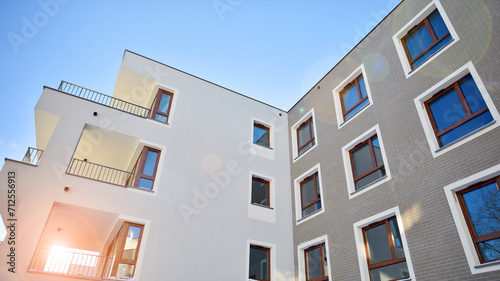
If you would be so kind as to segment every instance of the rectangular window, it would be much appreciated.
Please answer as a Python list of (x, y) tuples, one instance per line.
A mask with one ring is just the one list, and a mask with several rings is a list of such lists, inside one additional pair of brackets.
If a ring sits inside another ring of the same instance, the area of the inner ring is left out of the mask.
[(482, 264), (491, 261), (500, 260), (500, 176), (491, 179), (471, 186), (458, 192), (457, 193), (462, 211), (466, 220), (467, 226), (473, 242), (475, 246), (476, 252)]
[(364, 238), (366, 255), (370, 277), (371, 280), (384, 281), (395, 280), (410, 277), (403, 246), (403, 241), (400, 234), (396, 217), (392, 217), (370, 225), (362, 229)]
[(260, 246), (250, 245), (249, 271), (249, 278), (254, 280), (267, 281), (271, 280), (270, 277), (270, 249)]
[(311, 117), (297, 128), (298, 155), (300, 156), (315, 144), (315, 138), (314, 134), (313, 121), (312, 117)]
[(412, 69), (415, 69), (443, 47), (452, 41), (452, 37), (445, 23), (438, 10), (436, 9), (421, 22), (409, 31), (402, 39), (404, 48)]
[(261, 145), (266, 147), (270, 147), (270, 132), (269, 128), (263, 125), (256, 123), (254, 123), (253, 138), (253, 143)]
[(377, 135), (376, 135), (354, 147), (350, 152), (352, 169), (354, 177), (355, 190), (362, 188), (383, 177), (386, 175), (384, 164), (382, 157), (381, 149)]
[(327, 256), (324, 243), (317, 245), (308, 248), (304, 250), (306, 270), (305, 275), (306, 273), (306, 281), (322, 281), (329, 280), (328, 275), (328, 267)]
[(270, 182), (256, 177), (252, 177), (252, 182), (251, 203), (254, 204), (266, 206), (270, 207)]
[(136, 187), (152, 190), (153, 188), (160, 156), (160, 150), (145, 146), (142, 150), (132, 170), (134, 180), (129, 179), (127, 182), (127, 185), (132, 184)]
[(441, 147), (449, 144), (493, 121), (493, 117), (488, 108), (472, 76), (469, 74), (436, 94), (424, 103), (432, 125), (435, 134)]
[(120, 278), (132, 278), (134, 275), (138, 255), (144, 226), (142, 225), (129, 222), (124, 222), (117, 235), (109, 247), (108, 250), (107, 269), (112, 261), (112, 264), (110, 276)]
[(151, 118), (160, 122), (164, 123), (168, 123), (168, 119), (172, 102), (173, 97), (173, 93), (165, 91), (166, 90), (159, 89), (159, 90), (153, 102), (151, 110)]
[(368, 96), (364, 79), (362, 74), (344, 88), (340, 93), (342, 108), (344, 119), (345, 122), (353, 116), (370, 103)]
[(312, 175), (306, 178), (302, 181), (300, 183), (301, 202), (302, 208), (302, 217), (308, 216), (308, 215), (313, 213), (321, 209), (321, 197), (319, 185), (318, 180), (318, 174), (317, 172)]

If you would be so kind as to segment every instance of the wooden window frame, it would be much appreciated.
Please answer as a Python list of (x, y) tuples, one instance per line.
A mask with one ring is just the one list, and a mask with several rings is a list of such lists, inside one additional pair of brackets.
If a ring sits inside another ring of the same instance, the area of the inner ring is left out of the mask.
[[(311, 206), (321, 201), (321, 192), (318, 192), (319, 188), (318, 172), (315, 172), (315, 173), (303, 179), (300, 183), (300, 188), (301, 204), (302, 212), (301, 210), (302, 217), (306, 217), (303, 214), (304, 210), (310, 206)], [(304, 182), (308, 181), (308, 180), (312, 178), (313, 178), (314, 186), (314, 188), (316, 199), (304, 206), (302, 190), (303, 190), (302, 186)], [(318, 198), (318, 193), (320, 194)]]
[[(155, 120), (159, 122), (163, 123), (163, 122), (156, 120), (156, 115), (158, 114), (163, 116), (167, 118), (166, 122), (165, 123), (168, 124), (172, 103), (175, 94), (167, 90), (159, 89), (152, 104), (151, 111), (151, 119)], [(168, 107), (167, 113), (166, 113), (159, 111), (159, 107), (161, 100), (162, 94), (165, 93), (171, 96)]]
[[(309, 143), (314, 142), (315, 138), (315, 137), (312, 131), (312, 125), (313, 127), (312, 120), (312, 115), (311, 117), (300, 125), (296, 130), (297, 138), (298, 154), (301, 155), (300, 150), (308, 145)], [(299, 134), (299, 130), (304, 126), (306, 125), (307, 123), (309, 126), (309, 140), (301, 146), (299, 146), (300, 140)], [(303, 154), (305, 151), (302, 153)]]
[(480, 236), (476, 236), (472, 222), (464, 201), (462, 195), (468, 192), (482, 187), (492, 183), (496, 183), (498, 189), (500, 190), (500, 176), (498, 176), (479, 183), (477, 183), (459, 191), (456, 193), (458, 198), (459, 204), (463, 213), (472, 241), (473, 241), (475, 250), (481, 264), (495, 261), (499, 261), (500, 259), (493, 260), (489, 261), (483, 261), (480, 254), (477, 244), (483, 242), (494, 239), (500, 238), (500, 231), (493, 232)]
[(255, 205), (262, 206), (270, 207), (270, 181), (263, 179), (258, 177), (252, 176), (252, 194), (253, 192), (253, 182), (254, 180), (262, 182), (267, 184), (267, 202), (268, 204), (266, 205), (258, 203), (252, 202), (252, 197), (251, 200), (251, 204)]
[[(117, 273), (119, 263), (120, 264), (124, 264), (133, 265), (134, 269), (132, 273), (134, 277), (136, 268), (138, 255), (139, 253), (141, 243), (144, 230), (144, 225), (130, 222), (124, 222), (121, 227), (120, 230), (115, 238), (117, 241), (113, 241), (109, 247), (116, 247), (116, 253), (111, 272), (111, 276), (115, 277)], [(139, 227), (141, 230), (139, 235), (138, 242), (134, 258), (134, 260), (130, 260), (122, 258), (129, 227), (131, 226)], [(110, 251), (108, 249), (108, 254)]]
[[(325, 273), (324, 257), (324, 253), (326, 253), (325, 244), (326, 243), (323, 243), (309, 247), (308, 248), (304, 250), (304, 254), (305, 272), (305, 277), (306, 281), (325, 281), (329, 280), (329, 278)], [(308, 265), (307, 252), (317, 248), (320, 248), (321, 259), (321, 263), (322, 277), (317, 278), (313, 279), (308, 279)], [(327, 260), (328, 262), (328, 257)]]
[(259, 144), (253, 140), (253, 143), (259, 145), (270, 148), (271, 147), (270, 140), (270, 128), (266, 126), (259, 123), (254, 122), (254, 130), (256, 126), (267, 131), (267, 141), (268, 145), (265, 145)]
[[(154, 187), (154, 184), (156, 176), (158, 166), (161, 154), (161, 150), (146, 146), (144, 146), (141, 151), (131, 172), (131, 173), (135, 174), (134, 175), (133, 181), (130, 177), (127, 181), (126, 185), (133, 184), (134, 187), (138, 187), (139, 182), (141, 177), (142, 178), (149, 179), (153, 181), (152, 187)], [(158, 153), (158, 156), (156, 160), (153, 176), (148, 176), (143, 174), (143, 172), (145, 164), (147, 157), (147, 152), (149, 151), (153, 151)]]
[[(397, 216), (393, 216), (380, 221), (374, 223), (362, 228), (363, 237), (366, 256), (366, 260), (368, 265), (368, 271), (370, 274), (370, 270), (406, 261), (406, 252), (404, 258), (397, 258), (396, 251), (391, 234), (392, 233), (390, 227), (389, 221)], [(369, 248), (367, 244), (368, 242), (366, 236), (366, 230), (383, 224), (385, 224), (387, 232), (387, 238), (391, 249), (392, 259), (372, 264), (370, 262)], [(404, 278), (394, 279), (395, 280), (400, 280), (407, 279), (407, 277), (402, 277)], [(397, 223), (397, 218), (396, 221)], [(398, 227), (399, 229), (399, 224)]]
[[(459, 83), (463, 80), (469, 77), (473, 80), (477, 88), (477, 85), (474, 79), (470, 73), (469, 73), (464, 76), (456, 81), (446, 88), (433, 95), (430, 99), (426, 100), (424, 103), (425, 108), (433, 129), (433, 131), (437, 139), (439, 146), (442, 147), (439, 137), (448, 132), (454, 129), (459, 127), (465, 123), (473, 119), (479, 115), (489, 110), (488, 106), (480, 110), (473, 114), (460, 87)], [(431, 110), (429, 104), (433, 101), (449, 91), (449, 90), (454, 89), (459, 99), (466, 116), (460, 120), (451, 125), (446, 128), (439, 131), (436, 124)]]
[[(363, 73), (362, 73), (359, 75), (351, 82), (342, 89), (339, 94), (340, 96), (341, 107), (343, 115), (344, 121), (346, 121), (346, 115), (348, 114), (364, 101), (368, 99), (368, 93), (367, 96), (363, 98), (361, 92), (359, 84), (359, 78), (363, 76)], [(350, 108), (346, 110), (344, 110), (343, 94), (344, 93), (346, 89), (353, 85), (354, 84), (355, 84), (357, 89), (358, 95), (358, 102), (355, 104)], [(354, 115), (350, 117), (352, 118)], [(366, 84), (365, 87), (366, 89)]]
[[(357, 190), (356, 185), (356, 181), (357, 181), (370, 174), (376, 171), (385, 167), (385, 163), (381, 163), (383, 164), (377, 166), (372, 142), (372, 138), (376, 136), (378, 138), (378, 134), (375, 134), (371, 136), (366, 140), (360, 143), (353, 148), (349, 151), (349, 157), (350, 155), (352, 173), (354, 181), (354, 189)], [(362, 146), (368, 142), (369, 146), (372, 160), (372, 164), (373, 168), (369, 170), (358, 176), (356, 176), (354, 166), (353, 152)]]
[[(415, 69), (412, 64), (431, 49), (437, 44), (439, 43), (450, 34), (450, 32), (448, 26), (446, 26), (448, 32), (445, 34), (439, 39), (436, 36), (428, 18), (436, 11), (440, 14), (442, 18), (441, 14), (438, 9), (434, 9), (427, 17), (418, 24), (408, 31), (408, 32), (401, 40), (404, 49), (411, 68), (412, 70)], [(405, 39), (409, 36), (422, 25), (426, 25), (425, 26), (429, 33), (433, 42), (433, 43), (412, 59), (411, 58), (409, 51), (406, 45)]]
[(249, 279), (261, 281), (271, 281), (271, 248), (264, 247), (255, 245), (250, 245), (250, 248), (258, 249), (267, 251), (267, 267), (268, 279), (258, 279), (250, 278), (249, 276)]

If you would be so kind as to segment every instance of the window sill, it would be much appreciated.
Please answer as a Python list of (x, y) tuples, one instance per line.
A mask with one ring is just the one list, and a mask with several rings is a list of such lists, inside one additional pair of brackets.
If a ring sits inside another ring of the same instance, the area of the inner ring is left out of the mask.
[(259, 146), (260, 147), (266, 148), (272, 150), (274, 149), (268, 146), (263, 145), (255, 143), (252, 144)]
[(126, 187), (134, 190), (141, 191), (142, 191), (150, 193), (154, 193), (154, 191), (152, 190), (147, 189), (139, 187), (132, 186), (128, 186)]
[(371, 103), (369, 103), (367, 104), (363, 107), (359, 109), (359, 111), (348, 119), (343, 121), (340, 125), (339, 123), (339, 128), (341, 128), (347, 123), (352, 120), (356, 117), (365, 109), (371, 105)]
[(358, 189), (351, 193), (349, 194), (352, 195), (353, 195), (367, 188), (368, 188), (374, 184), (383, 180), (387, 178), (387, 175), (386, 175), (382, 177), (362, 187)]
[(275, 209), (269, 206), (263, 205), (256, 203), (251, 203), (251, 205), (259, 207), (262, 207), (268, 209), (273, 210)]
[[(407, 75), (408, 77), (412, 74), (418, 70), (425, 64), (430, 60), (434, 58), (439, 52), (454, 42), (455, 40), (453, 37), (452, 40), (448, 42), (448, 43), (437, 50), (424, 61), (418, 66), (410, 71), (409, 71)], [(410, 67), (411, 69), (411, 65), (410, 63)]]
[(303, 217), (298, 220), (297, 219), (297, 223), (307, 219), (316, 214), (322, 211), (324, 209), (320, 208), (322, 209), (319, 209), (311, 213), (306, 216)]
[(312, 146), (305, 151), (304, 152), (293, 159), (294, 163), (296, 161), (303, 156), (313, 149), (315, 146), (316, 148), (316, 143), (314, 143), (313, 146)]
[(476, 265), (474, 265), (474, 268), (479, 269), (477, 268), (482, 268), (496, 265), (500, 265), (500, 260), (497, 260), (489, 262)]
[(465, 135), (450, 143), (444, 146), (439, 148), (440, 149), (435, 150), (436, 153), (446, 149), (455, 144), (472, 135), (492, 125), (496, 123), (496, 120), (493, 120), (493, 121), (478, 128)]

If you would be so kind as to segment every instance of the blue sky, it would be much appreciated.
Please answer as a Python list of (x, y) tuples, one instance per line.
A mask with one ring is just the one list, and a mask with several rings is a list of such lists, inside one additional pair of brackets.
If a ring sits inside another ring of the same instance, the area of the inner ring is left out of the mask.
[(401, 0), (369, 0), (265, 1), (251, 0), (117, 1), (101, 1), (53, 0), (25, 1), (5, 0), (0, 2), (0, 77), (2, 84), (0, 108), (0, 166), (6, 158), (21, 160), (29, 146), (36, 147), (34, 113), (34, 107), (45, 85), (54, 88), (63, 80), (106, 94), (112, 94), (124, 50), (127, 49), (287, 111), (385, 16), (398, 4)]

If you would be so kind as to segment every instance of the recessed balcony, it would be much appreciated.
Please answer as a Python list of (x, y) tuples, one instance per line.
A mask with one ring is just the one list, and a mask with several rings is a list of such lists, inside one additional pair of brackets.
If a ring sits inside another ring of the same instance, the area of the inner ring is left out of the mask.
[(72, 158), (66, 171), (67, 174), (123, 187), (135, 187), (140, 189), (149, 191), (153, 190), (156, 175), (156, 171), (160, 161), (161, 150), (146, 145), (140, 141), (140, 139), (96, 126), (88, 124), (85, 126)]

